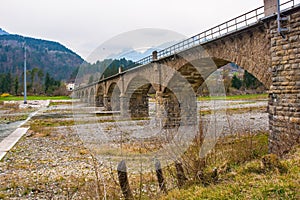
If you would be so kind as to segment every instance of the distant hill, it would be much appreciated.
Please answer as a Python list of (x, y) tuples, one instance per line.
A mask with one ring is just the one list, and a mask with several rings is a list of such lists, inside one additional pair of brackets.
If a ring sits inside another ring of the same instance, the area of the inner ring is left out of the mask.
[(69, 49), (57, 42), (50, 41), (25, 37), (19, 35), (15, 35), (9, 34), (0, 28), (0, 73), (7, 73), (9, 72), (14, 75), (21, 75), (23, 71), (24, 55), (24, 44), (26, 44), (27, 60), (27, 69), (30, 70), (36, 68), (43, 69), (44, 73), (48, 73), (57, 80), (68, 80), (71, 74), (76, 68), (80, 66), (83, 61), (81, 57)]

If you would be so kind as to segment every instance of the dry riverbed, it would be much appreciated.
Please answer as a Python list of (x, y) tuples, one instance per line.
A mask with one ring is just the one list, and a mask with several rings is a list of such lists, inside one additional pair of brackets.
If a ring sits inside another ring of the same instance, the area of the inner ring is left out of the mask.
[(22, 122), (22, 121), (26, 120), (30, 113), (34, 112), (37, 109), (33, 108), (29, 108), (19, 109), (19, 104), (17, 103), (5, 103), (5, 105), (2, 101), (2, 103), (0, 106), (0, 142), (7, 136), (17, 128)]
[[(115, 124), (112, 117), (108, 116), (99, 117), (94, 114), (86, 114), (78, 112), (82, 118), (74, 120), (72, 106), (70, 103), (58, 103), (51, 105), (46, 109), (38, 114), (25, 124), (31, 127), (27, 133), (0, 163), (0, 199), (95, 199), (97, 196), (102, 198), (106, 190), (108, 199), (120, 199), (121, 193), (117, 183), (116, 166), (112, 166), (95, 159), (97, 155), (93, 156), (96, 152), (91, 152), (85, 142), (82, 141), (80, 131), (99, 128), (99, 123), (102, 130), (113, 131)], [(268, 127), (267, 123), (266, 102), (256, 104), (256, 103), (244, 101), (240, 102), (230, 102), (231, 106), (226, 112), (226, 118), (224, 122), (224, 131), (229, 133), (232, 132), (244, 132), (244, 129), (250, 130), (254, 132), (259, 131), (267, 131)], [(155, 174), (142, 181), (146, 182), (141, 187), (143, 192), (159, 196), (158, 187), (156, 183)], [(141, 179), (131, 176), (131, 184), (137, 183)], [(205, 110), (207, 113), (202, 116), (204, 118), (210, 115), (209, 110)], [(134, 194), (138, 192), (138, 187), (133, 187)], [(143, 119), (136, 124), (142, 125)]]

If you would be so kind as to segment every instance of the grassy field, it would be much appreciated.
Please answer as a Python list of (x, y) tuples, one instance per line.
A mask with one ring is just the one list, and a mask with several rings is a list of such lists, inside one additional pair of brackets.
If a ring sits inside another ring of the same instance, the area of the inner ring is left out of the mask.
[[(65, 100), (72, 99), (69, 96), (27, 96), (27, 100)], [(0, 97), (0, 101), (20, 101), (24, 100), (24, 97), (22, 96), (9, 96), (7, 97)]]
[(243, 95), (227, 96), (220, 96), (204, 97), (198, 97), (198, 100), (201, 101), (218, 100), (255, 100), (266, 99), (268, 98), (268, 94), (247, 94)]
[[(199, 102), (200, 101), (217, 100), (252, 100), (267, 99), (269, 95), (265, 94), (247, 94), (245, 95), (226, 96), (214, 97), (198, 97)], [(27, 96), (27, 100), (67, 100), (72, 98), (68, 96)], [(21, 101), (25, 98), (22, 96), (10, 96), (6, 97), (0, 97), (0, 101)]]

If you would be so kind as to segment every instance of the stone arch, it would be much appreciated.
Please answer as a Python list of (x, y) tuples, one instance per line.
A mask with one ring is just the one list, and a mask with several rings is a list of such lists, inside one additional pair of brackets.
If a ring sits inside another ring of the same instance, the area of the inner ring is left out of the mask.
[(149, 98), (148, 93), (150, 89), (150, 88), (154, 88), (151, 82), (142, 76), (136, 76), (130, 80), (126, 89), (125, 95), (126, 95), (129, 101), (129, 111), (132, 119), (133, 118), (140, 118), (149, 117)]
[[(181, 61), (176, 67), (177, 72), (173, 73), (168, 81), (167, 85), (163, 90), (163, 106), (166, 113), (166, 117), (164, 127), (171, 128), (178, 127), (182, 125), (194, 125), (196, 122), (197, 113), (196, 94), (197, 90), (204, 81), (207, 74), (205, 70), (202, 72), (189, 62), (185, 59), (181, 58), (180, 57)], [(206, 59), (204, 63), (208, 62)], [(202, 62), (202, 67), (204, 66)]]
[(155, 63), (150, 63), (146, 65), (133, 71), (130, 71), (124, 74), (123, 77), (122, 85), (124, 89), (124, 94), (127, 90), (128, 93), (128, 89), (132, 83), (132, 79), (133, 80), (137, 78), (147, 80), (147, 82), (151, 83), (152, 86), (155, 91), (158, 91), (160, 87), (158, 83), (159, 83), (159, 71), (161, 71), (157, 69), (157, 64)]
[[(228, 61), (220, 60), (213, 60), (201, 46), (199, 46), (180, 53), (160, 61), (158, 63), (165, 67), (167, 70), (162, 72), (162, 77), (167, 77), (162, 81), (164, 81), (163, 86), (167, 86), (175, 80), (181, 80), (179, 84), (185, 84), (186, 81), (190, 83), (190, 88), (191, 86), (196, 94), (197, 90), (209, 75), (218, 69), (216, 65), (222, 66), (228, 63)], [(169, 71), (168, 69), (173, 69)]]
[[(196, 94), (198, 89), (210, 75), (218, 69), (224, 66), (229, 63), (234, 63), (250, 73), (254, 76), (269, 90), (271, 75), (268, 66), (269, 61), (267, 58), (259, 59), (255, 60), (252, 55), (253, 51), (249, 56), (242, 52), (236, 51), (220, 51), (222, 45), (226, 47), (226, 43), (219, 43), (220, 46), (216, 45), (209, 45), (204, 48), (202, 47), (196, 47), (180, 53), (176, 55), (171, 58), (167, 58), (159, 62), (162, 64), (169, 66), (178, 72), (189, 82)], [(175, 72), (169, 79), (167, 85), (173, 81), (176, 74)], [(263, 65), (267, 65), (262, 68), (258, 67), (259, 66), (259, 62)], [(243, 47), (241, 51), (246, 51)], [(252, 41), (251, 36), (248, 39)], [(244, 39), (247, 40), (247, 37)], [(214, 57), (209, 56), (213, 55)]]
[(106, 98), (106, 108), (107, 110), (118, 111), (120, 110), (120, 96), (121, 94), (120, 89), (116, 82), (112, 82), (109, 86), (107, 91)]
[[(268, 89), (270, 88), (272, 80), (271, 79), (272, 74), (270, 69), (271, 63), (270, 47), (271, 47), (267, 32), (260, 27), (257, 27), (246, 32), (239, 32), (234, 35), (232, 35), (206, 43), (204, 45), (195, 47), (158, 61), (159, 63), (170, 67), (176, 71), (180, 72), (183, 76), (188, 77), (188, 75), (179, 71), (184, 67), (196, 67), (198, 72), (199, 72), (204, 80), (212, 73), (219, 68), (231, 62), (236, 64), (246, 70), (258, 79)], [(196, 84), (192, 82), (193, 88), (196, 88)], [(193, 81), (192, 75), (193, 71), (191, 70), (191, 79)], [(195, 78), (200, 74), (195, 73)], [(185, 69), (184, 71), (189, 71), (189, 69)]]
[(98, 86), (95, 99), (95, 105), (98, 107), (103, 107), (104, 105), (104, 88), (100, 85), (98, 85)]
[(250, 31), (247, 33), (237, 33), (236, 35), (227, 37), (213, 42), (213, 44), (209, 43), (203, 46), (204, 48), (213, 59), (218, 67), (222, 67), (224, 65), (219, 65), (220, 62), (228, 62), (226, 63), (232, 62), (236, 64), (246, 70), (258, 79), (265, 87), (269, 89), (271, 85), (271, 73), (270, 69), (271, 65), (271, 61), (270, 48), (271, 48), (270, 39), (268, 36), (267, 30), (262, 31), (259, 27)]

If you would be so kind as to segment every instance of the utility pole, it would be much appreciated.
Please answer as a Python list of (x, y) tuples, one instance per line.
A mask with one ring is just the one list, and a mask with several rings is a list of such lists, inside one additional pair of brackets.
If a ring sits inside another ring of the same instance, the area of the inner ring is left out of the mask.
[(27, 72), (26, 65), (26, 58), (27, 60), (26, 55), (26, 45), (24, 42), (24, 104), (27, 104), (27, 86), (26, 81), (27, 83), (26, 78), (26, 70)]

